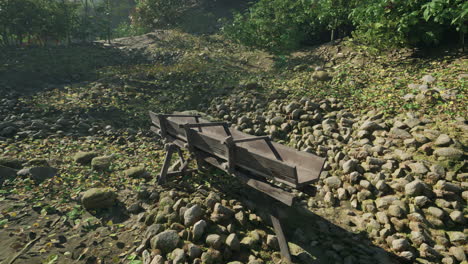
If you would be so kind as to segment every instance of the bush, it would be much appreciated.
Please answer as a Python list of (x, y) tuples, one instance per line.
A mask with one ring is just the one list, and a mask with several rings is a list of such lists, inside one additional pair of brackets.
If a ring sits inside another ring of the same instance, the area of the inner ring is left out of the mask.
[[(462, 9), (462, 5), (463, 1), (459, 0), (408, 1), (404, 0), (397, 0), (393, 1), (383, 0), (368, 0), (363, 2), (352, 11), (350, 16), (357, 29), (353, 35), (357, 40), (361, 40), (365, 43), (384, 48), (400, 46), (418, 46), (438, 44), (443, 39), (446, 32), (455, 29), (451, 24)], [(465, 12), (467, 7), (465, 2)]]
[(315, 36), (319, 36), (326, 28), (319, 20), (316, 14), (318, 10), (313, 2), (308, 0), (301, 1), (291, 0), (261, 0), (253, 5), (244, 13), (235, 13), (232, 22), (224, 26), (223, 31), (227, 36), (244, 44), (255, 46), (278, 52), (295, 49), (303, 42), (311, 39)]
[(165, 28), (177, 25), (178, 20), (184, 13), (189, 6), (190, 2), (189, 0), (137, 0), (137, 3), (134, 15), (132, 17), (132, 24), (136, 25), (140, 27), (148, 29), (161, 28)]
[(295, 49), (305, 42), (314, 43), (333, 40), (336, 36), (340, 37), (351, 35), (357, 40), (367, 45), (382, 49), (400, 46), (418, 46), (439, 44), (451, 32), (460, 31), (462, 40), (467, 29), (466, 16), (468, 12), (468, 2), (459, 0), (331, 0), (260, 0), (243, 13), (235, 13), (233, 20), (223, 28), (227, 36), (243, 44), (261, 47), (273, 51), (282, 51)]

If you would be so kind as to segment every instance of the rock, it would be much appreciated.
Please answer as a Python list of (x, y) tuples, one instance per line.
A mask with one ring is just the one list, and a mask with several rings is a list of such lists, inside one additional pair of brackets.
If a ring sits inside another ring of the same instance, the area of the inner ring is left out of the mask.
[(418, 196), (414, 198), (414, 204), (417, 206), (421, 208), (425, 206), (429, 201), (429, 198), (425, 196)]
[(459, 185), (442, 180), (439, 180), (435, 186), (435, 188), (441, 190), (449, 192), (458, 193), (462, 192), (462, 188)]
[(0, 157), (0, 166), (2, 166), (10, 168), (19, 170), (20, 169), (23, 167), (22, 164), (23, 163), (21, 160), (13, 158), (2, 156), (4, 157)]
[(173, 230), (167, 230), (158, 234), (152, 238), (150, 242), (152, 250), (153, 249), (158, 249), (162, 251), (164, 253), (168, 253), (174, 250), (178, 246), (180, 242), (180, 238), (178, 235), (177, 231)]
[(0, 136), (7, 137), (13, 137), (18, 131), (17, 127), (9, 126), (5, 128), (0, 131)]
[(280, 125), (284, 122), (284, 118), (280, 116), (275, 116), (277, 117), (273, 117), (270, 121), (270, 123), (277, 126), (282, 126)]
[(160, 255), (156, 255), (152, 260), (150, 264), (164, 264), (164, 258)]
[(229, 208), (228, 208), (224, 206), (220, 204), (222, 203), (216, 203), (213, 210), (214, 213), (220, 215), (226, 220), (233, 216), (234, 215), (234, 211)]
[(415, 95), (411, 93), (409, 93), (403, 96), (403, 100), (405, 100), (407, 102), (411, 101), (415, 99)]
[(274, 235), (267, 235), (267, 242), (266, 242), (268, 247), (274, 250), (278, 250), (279, 249), (279, 245), (278, 238)]
[(467, 260), (466, 257), (464, 250), (462, 247), (451, 247), (449, 250), (450, 254), (454, 256), (458, 261), (462, 262)]
[(98, 156), (98, 153), (94, 152), (79, 152), (75, 154), (73, 158), (75, 162), (83, 165), (88, 164), (90, 163), (92, 159)]
[(294, 110), (301, 108), (301, 105), (298, 103), (296, 102), (292, 102), (287, 105), (286, 105), (284, 109), (287, 114), (291, 114)]
[(433, 76), (429, 75), (425, 75), (421, 78), (421, 82), (422, 80), (425, 84), (432, 83), (436, 80), (435, 79)]
[(194, 224), (193, 229), (193, 237), (194, 241), (200, 240), (203, 235), (205, 231), (205, 229), (207, 225), (205, 220), (200, 220)]
[(124, 175), (127, 177), (133, 178), (137, 178), (145, 176), (145, 174), (147, 174), (146, 170), (145, 170), (144, 166), (140, 166), (136, 167), (133, 167), (128, 169), (124, 171)]
[(221, 201), (221, 199), (219, 195), (213, 192), (210, 192), (210, 193), (206, 199), (205, 202), (206, 207), (210, 209), (213, 209), (216, 203)]
[(462, 212), (460, 211), (453, 211), (450, 213), (450, 217), (455, 223), (464, 224), (465, 224), (465, 218)]
[(15, 178), (17, 174), (17, 171), (11, 168), (2, 166), (0, 164), (0, 186), (2, 185), (5, 180), (10, 179), (10, 180)]
[(164, 230), (164, 227), (160, 224), (153, 224), (147, 228), (144, 234), (144, 238), (149, 238), (149, 239), (156, 235), (160, 233)]
[(405, 120), (405, 124), (410, 128), (413, 128), (421, 124), (421, 120), (417, 118), (409, 118)]
[(204, 252), (201, 257), (203, 264), (221, 264), (222, 262), (222, 254), (217, 250), (209, 248), (208, 251)]
[(429, 214), (435, 217), (435, 218), (442, 219), (445, 214), (443, 210), (439, 208), (431, 206), (427, 209)]
[(244, 226), (247, 222), (247, 218), (246, 218), (244, 213), (242, 212), (244, 211), (240, 211), (236, 213), (235, 216), (236, 219), (241, 226)]
[(167, 196), (161, 196), (159, 203), (159, 207), (162, 208), (167, 207), (171, 207), (171, 208), (173, 207), (175, 203), (173, 199), (171, 197)]
[(84, 207), (84, 208), (89, 210), (91, 209), (106, 208), (110, 207), (114, 205), (116, 200), (116, 194), (112, 191), (106, 188), (92, 188), (83, 193), (82, 199), (81, 200)]
[(184, 216), (184, 225), (188, 227), (189, 226), (190, 226), (201, 219), (204, 213), (204, 211), (201, 207), (200, 205), (196, 204), (194, 205), (185, 211)]
[(330, 187), (330, 188), (337, 189), (340, 187), (342, 182), (341, 181), (338, 176), (331, 176), (333, 177), (326, 178), (324, 181), (326, 185)]
[(324, 197), (323, 200), (326, 205), (330, 206), (334, 206), (336, 201), (335, 200), (334, 196), (333, 196), (332, 192), (327, 192)]
[(347, 200), (348, 198), (348, 194), (347, 190), (343, 188), (339, 188), (337, 191), (337, 196), (339, 200)]
[(357, 160), (352, 159), (350, 160), (349, 160), (344, 163), (343, 164), (343, 172), (345, 173), (349, 173), (354, 172), (358, 164)]
[(395, 217), (399, 218), (403, 218), (406, 214), (406, 211), (398, 205), (393, 204), (389, 206), (388, 210), (388, 214)]
[(434, 143), (435, 146), (441, 147), (445, 147), (449, 145), (450, 145), (451, 141), (452, 141), (450, 137), (449, 136), (445, 134), (441, 134), (436, 140)]
[(408, 165), (413, 173), (420, 174), (425, 174), (429, 171), (427, 167), (423, 164), (418, 162), (414, 163), (412, 163)]
[(96, 157), (91, 160), (91, 165), (94, 170), (100, 171), (108, 169), (110, 165), (111, 161), (111, 157), (109, 156), (99, 156), (101, 157)]
[(142, 258), (143, 264), (150, 264), (151, 260), (151, 255), (148, 250), (144, 250), (142, 254)]
[(206, 244), (211, 247), (215, 249), (219, 249), (223, 243), (222, 238), (220, 235), (215, 234), (211, 234), (207, 236), (206, 240)]
[(410, 246), (410, 245), (407, 239), (403, 238), (399, 238), (401, 239), (396, 239), (392, 241), (392, 249), (398, 252), (404, 251), (408, 249)]
[(405, 194), (408, 196), (417, 196), (423, 194), (425, 190), (425, 186), (423, 182), (419, 180), (415, 180), (405, 185)]
[(240, 242), (236, 234), (234, 232), (227, 237), (225, 242), (228, 247), (233, 251), (239, 251), (240, 249)]
[(177, 248), (171, 252), (171, 254), (172, 264), (181, 264), (185, 263), (185, 253), (183, 249)]
[(319, 81), (326, 81), (330, 79), (330, 75), (325, 71), (321, 70), (317, 71), (316, 71), (312, 74), (312, 78)]
[(443, 148), (439, 148), (434, 151), (434, 154), (439, 157), (445, 158), (447, 159), (456, 160), (460, 159), (463, 155), (463, 151), (460, 150), (455, 148), (450, 147), (447, 147)]
[(451, 232), (447, 232), (447, 233), (449, 237), (450, 242), (455, 245), (466, 245), (466, 237), (464, 233), (462, 232), (457, 231), (453, 231)]
[(50, 167), (35, 167), (29, 169), (29, 173), (32, 180), (33, 179), (36, 183), (39, 183), (43, 182), (43, 181), (53, 177), (57, 174), (58, 170), (54, 168)]
[(359, 130), (365, 130), (363, 131), (373, 132), (373, 131), (382, 129), (382, 127), (376, 123), (372, 121), (366, 121), (360, 126)]
[(378, 209), (384, 209), (388, 207), (390, 205), (395, 201), (398, 200), (398, 197), (391, 195), (387, 196), (385, 196), (383, 197), (377, 198), (375, 202)]
[(202, 250), (199, 246), (193, 244), (189, 244), (187, 247), (187, 253), (190, 259), (192, 259), (192, 260), (201, 256), (203, 251)]
[(137, 214), (141, 212), (143, 208), (141, 206), (139, 203), (134, 203), (132, 204), (128, 207), (127, 211), (132, 214)]
[(400, 129), (393, 127), (390, 131), (390, 135), (396, 138), (403, 139), (407, 139), (412, 138), (412, 135), (408, 132), (406, 130)]
[(412, 261), (414, 259), (415, 255), (412, 251), (402, 251), (404, 252), (400, 252), (399, 255), (402, 259), (403, 258), (408, 261)]

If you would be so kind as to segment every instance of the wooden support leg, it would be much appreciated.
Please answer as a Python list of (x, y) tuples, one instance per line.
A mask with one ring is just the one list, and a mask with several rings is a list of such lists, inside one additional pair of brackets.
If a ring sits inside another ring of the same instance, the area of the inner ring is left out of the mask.
[(166, 144), (166, 154), (162, 169), (158, 177), (158, 184), (164, 184), (166, 180), (167, 172), (168, 172), (172, 157), (172, 155), (174, 152), (175, 145), (171, 144)]
[(279, 244), (280, 250), (282, 257), (288, 262), (286, 263), (291, 263), (291, 258), (289, 250), (288, 243), (284, 235), (281, 225), (280, 221), (275, 214), (276, 213), (271, 213), (270, 216)]

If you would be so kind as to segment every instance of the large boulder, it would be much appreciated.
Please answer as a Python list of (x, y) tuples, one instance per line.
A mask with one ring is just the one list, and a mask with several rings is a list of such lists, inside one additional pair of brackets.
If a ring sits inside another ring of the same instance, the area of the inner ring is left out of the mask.
[(125, 176), (128, 177), (133, 178), (146, 177), (148, 174), (145, 169), (144, 166), (139, 166), (137, 167), (133, 167), (128, 169), (124, 171)]
[(317, 70), (319, 71), (315, 71), (312, 75), (312, 78), (319, 81), (326, 81), (331, 79), (331, 78), (328, 72), (321, 70)]
[(109, 156), (99, 156), (101, 157), (96, 157), (92, 159), (91, 164), (92, 168), (97, 171), (100, 171), (108, 169), (110, 165), (111, 161), (111, 157)]
[(92, 159), (98, 156), (98, 153), (94, 152), (79, 152), (75, 154), (73, 158), (75, 162), (83, 165), (88, 164), (90, 163)]
[(81, 201), (85, 209), (91, 209), (106, 208), (110, 207), (114, 205), (116, 200), (116, 194), (112, 191), (106, 188), (92, 188), (83, 193)]
[(37, 183), (43, 182), (43, 181), (53, 177), (57, 174), (58, 170), (54, 168), (50, 167), (36, 167), (29, 169), (30, 178), (32, 179)]
[(16, 176), (17, 172), (17, 171), (11, 168), (3, 166), (0, 165), (0, 186), (2, 185), (4, 181), (8, 179), (12, 179)]
[(172, 251), (176, 248), (177, 248), (181, 240), (176, 230), (167, 230), (165, 231), (160, 233), (153, 237), (150, 242), (152, 250), (153, 249), (157, 249), (161, 250), (164, 254)]
[(8, 167), (11, 168), (16, 169), (20, 169), (24, 166), (22, 166), (22, 162), (21, 160), (9, 157), (0, 157), (0, 166)]

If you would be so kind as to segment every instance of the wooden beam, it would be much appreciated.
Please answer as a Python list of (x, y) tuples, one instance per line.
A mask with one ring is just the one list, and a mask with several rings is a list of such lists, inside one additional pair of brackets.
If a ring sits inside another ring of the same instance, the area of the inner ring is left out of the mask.
[(232, 142), (236, 143), (240, 143), (253, 141), (258, 140), (267, 140), (271, 139), (267, 136), (252, 136), (254, 137), (250, 137), (241, 139), (237, 139)]
[(208, 123), (194, 123), (180, 124), (179, 127), (182, 128), (186, 127), (191, 128), (209, 127), (214, 126), (223, 126), (227, 123), (223, 122), (212, 122)]
[(281, 226), (280, 220), (276, 217), (275, 213), (271, 213), (270, 216), (278, 241), (282, 257), (286, 259), (288, 263), (291, 263), (291, 258), (288, 243)]
[(279, 188), (273, 186), (265, 182), (260, 181), (249, 177), (242, 173), (238, 172), (237, 172), (233, 174), (238, 178), (245, 184), (271, 197), (289, 206), (292, 206), (294, 202), (295, 196), (292, 194), (286, 191)]

